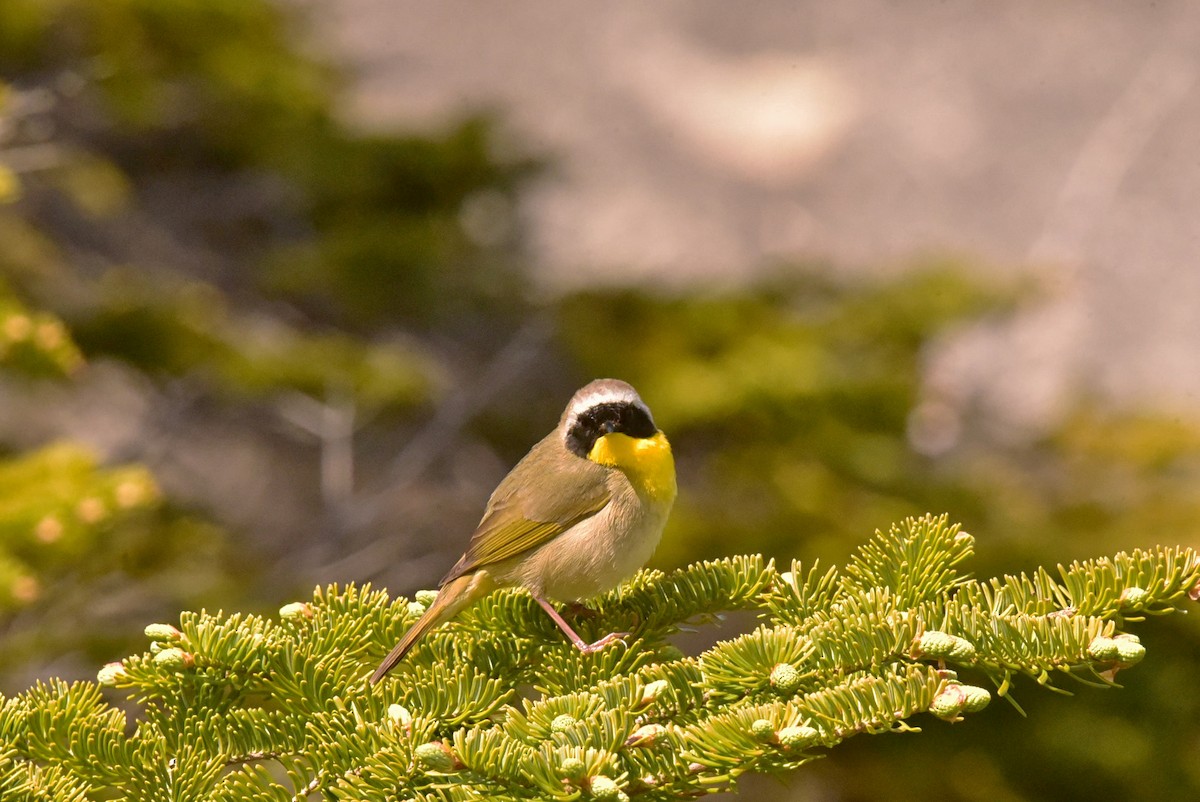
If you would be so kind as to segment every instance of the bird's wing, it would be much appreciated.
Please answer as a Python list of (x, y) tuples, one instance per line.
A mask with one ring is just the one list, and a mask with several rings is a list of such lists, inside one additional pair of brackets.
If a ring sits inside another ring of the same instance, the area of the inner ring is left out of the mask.
[[(493, 493), (481, 522), (472, 536), (466, 553), (442, 580), (444, 584), (477, 569), (502, 561), (542, 545), (603, 509), (612, 496), (606, 482), (608, 469), (572, 455), (567, 461), (555, 460), (553, 471), (532, 476), (530, 471), (518, 472), (522, 466), (518, 464)], [(537, 462), (538, 452), (561, 446), (551, 441), (558, 436), (554, 432), (536, 445), (522, 461), (531, 460)], [(524, 484), (515, 482), (513, 476), (520, 476)]]

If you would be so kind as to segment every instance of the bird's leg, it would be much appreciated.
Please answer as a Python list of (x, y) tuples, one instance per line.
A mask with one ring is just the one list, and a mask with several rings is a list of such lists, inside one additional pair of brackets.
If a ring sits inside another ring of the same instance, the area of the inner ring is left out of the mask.
[(631, 633), (611, 633), (591, 644), (585, 642), (546, 599), (539, 594), (533, 594), (533, 597), (569, 638), (574, 645), (584, 654), (588, 654), (602, 650), (616, 641), (628, 636)]

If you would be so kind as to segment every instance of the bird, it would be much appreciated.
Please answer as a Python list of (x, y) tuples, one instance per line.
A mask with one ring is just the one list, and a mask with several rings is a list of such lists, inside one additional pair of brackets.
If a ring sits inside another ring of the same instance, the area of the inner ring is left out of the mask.
[(437, 596), (372, 674), (368, 683), (374, 685), (396, 666), (425, 634), (494, 590), (507, 587), (524, 587), (580, 651), (590, 655), (629, 635), (617, 631), (587, 644), (549, 601), (579, 602), (611, 590), (644, 566), (656, 548), (677, 494), (674, 458), (669, 441), (655, 423), (650, 409), (631, 385), (618, 379), (597, 379), (578, 390), (566, 406), (556, 428), (533, 446), (496, 487), (462, 557), (440, 581)]

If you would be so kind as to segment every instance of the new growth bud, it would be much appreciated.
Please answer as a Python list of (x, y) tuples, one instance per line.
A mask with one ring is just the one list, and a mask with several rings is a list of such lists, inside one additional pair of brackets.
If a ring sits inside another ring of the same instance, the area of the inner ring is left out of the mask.
[(1142, 588), (1134, 586), (1126, 588), (1122, 593), (1120, 599), (1121, 608), (1138, 608), (1144, 605), (1147, 601), (1149, 597), (1149, 593)]
[(192, 667), (195, 661), (193, 655), (180, 648), (174, 647), (161, 650), (154, 658), (155, 664), (167, 670), (177, 672), (186, 670)]
[(782, 695), (792, 695), (798, 690), (802, 682), (802, 677), (800, 673), (792, 664), (784, 662), (775, 665), (770, 674), (770, 683), (773, 688)]
[(622, 792), (620, 788), (615, 781), (610, 778), (603, 775), (592, 777), (589, 783), (589, 790), (593, 798), (606, 802), (618, 802)]
[(624, 742), (624, 746), (630, 748), (638, 748), (646, 746), (651, 746), (662, 734), (666, 732), (666, 727), (660, 724), (652, 723), (643, 726), (634, 731)]
[(1117, 662), (1123, 666), (1131, 666), (1141, 661), (1145, 656), (1146, 650), (1137, 637), (1130, 634), (1122, 634), (1115, 638), (1117, 657)]
[(1102, 636), (1098, 636), (1092, 640), (1087, 649), (1088, 656), (1093, 660), (1099, 662), (1111, 662), (1117, 659), (1118, 651), (1117, 642), (1112, 638)]
[(97, 674), (97, 680), (100, 685), (105, 686), (115, 686), (126, 673), (124, 666), (121, 662), (110, 662), (101, 667)]
[(668, 644), (661, 647), (658, 653), (661, 660), (665, 662), (671, 662), (685, 658), (684, 652), (676, 646)]
[(1122, 634), (1112, 638), (1101, 636), (1094, 638), (1087, 648), (1087, 655), (1096, 662), (1113, 662), (1125, 667), (1131, 666), (1139, 662), (1145, 657), (1146, 650), (1136, 635), (1128, 634)]
[(560, 772), (564, 777), (576, 780), (582, 778), (586, 771), (586, 767), (583, 761), (576, 757), (567, 757), (562, 760), (559, 767)]
[(565, 731), (577, 723), (578, 719), (566, 713), (557, 716), (551, 721), (550, 728), (552, 733), (560, 733)]
[(929, 712), (936, 716), (945, 720), (954, 721), (965, 708), (967, 700), (963, 687), (955, 682), (947, 685), (935, 696), (930, 705)]
[(987, 689), (981, 687), (969, 685), (962, 685), (961, 688), (965, 697), (965, 702), (963, 708), (963, 712), (968, 713), (974, 713), (982, 711), (990, 703), (991, 695)]
[(777, 736), (780, 746), (791, 751), (799, 751), (811, 746), (819, 737), (819, 733), (816, 729), (806, 726), (792, 726), (781, 729)]
[(455, 761), (452, 754), (447, 746), (441, 742), (427, 742), (415, 748), (414, 755), (420, 765), (428, 771), (437, 772), (449, 772), (454, 769)]
[(388, 718), (393, 722), (405, 728), (411, 726), (412, 720), (412, 716), (409, 710), (401, 705), (393, 703), (389, 705), (387, 712)]
[(644, 687), (639, 705), (641, 707), (651, 704), (656, 700), (658, 696), (669, 688), (668, 680), (660, 679), (649, 683)]
[(758, 719), (753, 721), (750, 727), (751, 734), (759, 741), (769, 741), (775, 739), (775, 727), (773, 723), (765, 719)]
[(281, 620), (295, 622), (312, 619), (314, 615), (313, 607), (308, 602), (293, 602), (280, 607), (279, 614)]
[(935, 696), (928, 711), (941, 718), (952, 722), (958, 720), (960, 712), (972, 713), (981, 711), (990, 704), (991, 694), (987, 689), (976, 686), (960, 684), (956, 682), (950, 682)]
[(976, 652), (974, 645), (965, 639), (936, 630), (928, 630), (921, 635), (917, 645), (918, 656), (948, 660), (959, 663), (968, 663), (975, 660)]
[(161, 623), (155, 623), (145, 627), (144, 634), (152, 641), (166, 643), (175, 642), (182, 639), (182, 632), (172, 625)]

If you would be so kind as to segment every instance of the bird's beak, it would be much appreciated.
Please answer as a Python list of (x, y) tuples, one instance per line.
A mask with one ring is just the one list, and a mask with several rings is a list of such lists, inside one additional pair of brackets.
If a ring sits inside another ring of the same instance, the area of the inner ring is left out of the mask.
[(605, 434), (609, 434), (615, 432), (617, 428), (616, 422), (608, 421), (601, 424), (601, 428)]

